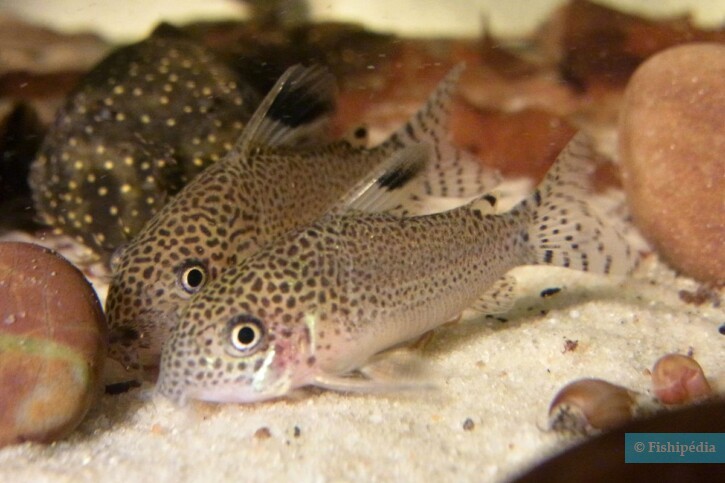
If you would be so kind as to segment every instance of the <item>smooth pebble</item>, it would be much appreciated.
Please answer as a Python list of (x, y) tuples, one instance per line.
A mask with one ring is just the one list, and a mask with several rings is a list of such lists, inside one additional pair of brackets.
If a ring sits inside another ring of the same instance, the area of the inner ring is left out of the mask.
[(672, 267), (696, 279), (718, 285), (725, 281), (725, 156), (725, 45), (701, 43), (672, 48), (654, 56), (640, 66), (631, 79), (626, 90), (624, 108), (621, 116), (619, 142), (624, 184), (635, 223), (660, 254)]
[(0, 362), (0, 446), (28, 441), (49, 442), (67, 435), (78, 425), (101, 391), (101, 374), (106, 351), (107, 330), (101, 306), (93, 289), (79, 270), (59, 255), (43, 247), (28, 243), (6, 242), (0, 245)]

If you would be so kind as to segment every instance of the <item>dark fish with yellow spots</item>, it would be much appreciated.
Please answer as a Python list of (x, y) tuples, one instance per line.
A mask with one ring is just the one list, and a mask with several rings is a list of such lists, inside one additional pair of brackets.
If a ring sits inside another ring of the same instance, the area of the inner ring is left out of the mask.
[(224, 160), (211, 166), (193, 180), (149, 222), (136, 239), (114, 256), (112, 277), (106, 307), (111, 334), (111, 356), (130, 368), (157, 365), (161, 349), (190, 297), (219, 276), (228, 267), (240, 262), (279, 235), (348, 204), (349, 200), (364, 195), (367, 208), (381, 211), (414, 209), (421, 195), (471, 196), (488, 191), (499, 179), (446, 141), (447, 122), (451, 100), (461, 68), (455, 69), (439, 86), (422, 109), (406, 124), (379, 146), (369, 149), (343, 141), (319, 145), (313, 144), (315, 122), (334, 96), (334, 80), (326, 70), (296, 66), (288, 70), (271, 90), (249, 122), (237, 145)]
[(163, 26), (145, 41), (117, 49), (87, 74), (60, 110), (32, 168), (30, 179), (35, 203), (43, 221), (86, 245), (102, 258), (107, 258), (115, 248), (135, 236), (153, 215), (192, 178), (210, 164), (222, 158), (231, 148), (259, 102), (260, 96), (240, 80), (237, 74), (218, 60), (207, 50), (170, 27)]

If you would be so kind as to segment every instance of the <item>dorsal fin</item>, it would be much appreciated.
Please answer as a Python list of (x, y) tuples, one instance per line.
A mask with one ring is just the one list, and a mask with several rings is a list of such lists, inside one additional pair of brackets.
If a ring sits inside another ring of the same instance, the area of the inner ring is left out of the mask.
[[(402, 217), (423, 215), (439, 211), (434, 208), (435, 202), (443, 199), (422, 194), (430, 169), (432, 147), (426, 144), (416, 144), (403, 147), (374, 169), (351, 189), (329, 212), (338, 213), (349, 210), (368, 212), (384, 212)], [(478, 203), (475, 208), (483, 215), (496, 214), (497, 198), (492, 192), (477, 199)]]
[(411, 190), (417, 190), (427, 172), (429, 167), (431, 147), (426, 144), (416, 144), (403, 147), (394, 153), (385, 161), (371, 171), (359, 182), (331, 209), (329, 213), (338, 213), (349, 210), (371, 212), (402, 211), (411, 199)]
[(335, 79), (325, 67), (319, 66), (305, 67), (301, 65), (296, 65), (287, 69), (270, 90), (260, 104), (247, 125), (239, 139), (236, 150), (242, 154), (248, 153), (252, 149), (258, 147), (288, 147), (312, 145), (322, 139), (331, 115), (335, 112), (337, 89)]

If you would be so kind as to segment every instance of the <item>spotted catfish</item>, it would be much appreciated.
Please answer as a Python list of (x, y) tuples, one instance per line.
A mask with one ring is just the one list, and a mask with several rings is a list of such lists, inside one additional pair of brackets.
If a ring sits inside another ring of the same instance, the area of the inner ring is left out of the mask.
[(262, 97), (241, 81), (235, 73), (202, 47), (166, 25), (144, 41), (116, 50), (88, 73), (60, 110), (33, 165), (30, 180), (36, 207), (45, 222), (90, 247), (93, 254), (107, 260), (114, 249), (138, 234), (145, 222), (191, 179), (208, 165), (222, 158), (235, 142)]
[(618, 233), (601, 222), (581, 199), (588, 144), (580, 135), (567, 146), (538, 189), (531, 196), (504, 214), (487, 214), (491, 196), (485, 196), (459, 208), (436, 214), (403, 218), (384, 213), (346, 212), (330, 216), (281, 236), (237, 266), (227, 269), (222, 276), (193, 297), (164, 349), (160, 369), (159, 392), (177, 401), (196, 399), (219, 402), (250, 402), (283, 396), (298, 387), (311, 385), (342, 391), (368, 391), (398, 387), (390, 377), (376, 379), (364, 365), (382, 351), (418, 337), (452, 319), (471, 306), (485, 312), (500, 312), (511, 303), (515, 280), (505, 274), (514, 267), (527, 264), (547, 264), (606, 274), (626, 274), (634, 266), (635, 256)]
[[(498, 177), (446, 141), (446, 128), (451, 99), (462, 68), (456, 68), (442, 81), (425, 106), (385, 142), (370, 149), (344, 141), (319, 146), (309, 145), (309, 123), (294, 122), (299, 128), (290, 128), (290, 118), (316, 119), (319, 110), (334, 96), (334, 79), (323, 68), (294, 66), (287, 71), (264, 99), (248, 124), (237, 145), (227, 157), (198, 176), (152, 219), (136, 239), (115, 257), (113, 275), (106, 306), (111, 333), (111, 356), (130, 368), (158, 365), (162, 344), (191, 296), (229, 267), (237, 264), (277, 236), (343, 206), (341, 199), (352, 199), (363, 195), (370, 209), (403, 211), (412, 209), (421, 196), (467, 196), (484, 192), (497, 183)], [(310, 146), (300, 148), (300, 141)]]

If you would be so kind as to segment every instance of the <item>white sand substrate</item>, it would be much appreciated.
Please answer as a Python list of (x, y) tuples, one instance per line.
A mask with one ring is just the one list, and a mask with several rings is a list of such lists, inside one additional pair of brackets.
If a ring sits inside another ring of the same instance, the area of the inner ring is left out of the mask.
[[(425, 364), (423, 379), (434, 384), (436, 388), (391, 394), (343, 394), (314, 389), (299, 391), (293, 398), (249, 405), (216, 405), (193, 403), (181, 408), (154, 394), (150, 383), (121, 395), (105, 395), (73, 435), (50, 445), (28, 443), (0, 450), (0, 482), (104, 482), (319, 481), (505, 481), (575, 442), (546, 430), (548, 405), (561, 386), (581, 377), (599, 377), (645, 394), (651, 394), (649, 370), (658, 358), (669, 352), (691, 353), (704, 369), (715, 391), (725, 393), (725, 337), (717, 332), (725, 320), (724, 311), (710, 302), (698, 306), (684, 302), (678, 295), (680, 290), (695, 291), (699, 285), (690, 279), (678, 276), (650, 253), (629, 279), (603, 277), (555, 268), (523, 267), (512, 272), (518, 280), (518, 300), (512, 311), (504, 315), (506, 322), (469, 313), (457, 325), (441, 327), (422, 353)], [(597, 201), (602, 208), (622, 201), (621, 191)], [(562, 291), (544, 299), (539, 292), (555, 286)], [(96, 281), (101, 296), (106, 292), (102, 282)], [(567, 341), (576, 342), (574, 350), (566, 350)]]

